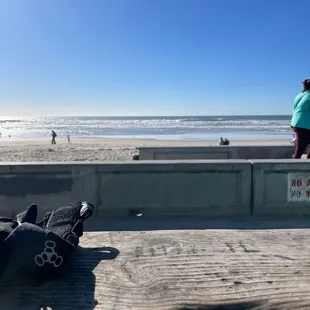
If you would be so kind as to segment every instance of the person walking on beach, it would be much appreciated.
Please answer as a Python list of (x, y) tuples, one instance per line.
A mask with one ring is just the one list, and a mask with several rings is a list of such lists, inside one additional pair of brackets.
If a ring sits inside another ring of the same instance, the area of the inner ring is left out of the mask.
[(70, 137), (70, 135), (67, 135), (68, 144), (72, 143), (71, 142)]
[[(295, 152), (292, 158), (300, 159), (307, 147), (310, 142), (310, 79), (307, 79), (302, 82), (303, 86), (303, 91), (295, 97), (293, 109), (293, 113), (291, 122), (291, 126), (293, 130), (296, 135), (295, 146)], [(307, 158), (310, 158), (310, 149), (307, 154)]]
[(53, 129), (52, 131), (52, 139), (51, 143), (54, 144), (56, 144), (55, 137), (56, 139), (57, 135), (55, 131)]

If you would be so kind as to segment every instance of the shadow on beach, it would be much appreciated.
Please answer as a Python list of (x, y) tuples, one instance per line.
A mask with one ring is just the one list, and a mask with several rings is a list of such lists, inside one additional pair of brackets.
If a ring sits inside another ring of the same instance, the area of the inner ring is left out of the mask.
[(41, 284), (16, 285), (7, 287), (0, 287), (0, 309), (11, 310), (32, 310), (36, 309), (45, 310), (51, 309), (55, 310), (72, 309), (92, 310), (96, 307), (97, 303), (94, 295), (96, 282), (96, 278), (93, 271), (102, 260), (110, 260), (114, 259), (118, 256), (119, 252), (116, 248), (109, 247), (95, 248), (83, 248), (79, 247), (71, 258), (64, 267), (61, 277), (55, 279)]

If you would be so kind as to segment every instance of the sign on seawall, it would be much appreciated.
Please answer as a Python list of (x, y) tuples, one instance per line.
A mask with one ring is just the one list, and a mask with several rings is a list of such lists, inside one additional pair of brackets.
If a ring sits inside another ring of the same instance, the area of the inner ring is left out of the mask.
[(301, 201), (309, 201), (310, 203), (310, 173), (289, 173), (288, 176), (288, 200), (293, 202), (296, 201), (296, 202)]

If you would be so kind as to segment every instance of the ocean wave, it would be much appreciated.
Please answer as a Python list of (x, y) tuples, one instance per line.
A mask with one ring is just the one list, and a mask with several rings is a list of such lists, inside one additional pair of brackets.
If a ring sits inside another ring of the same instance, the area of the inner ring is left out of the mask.
[(196, 117), (191, 117), (44, 117), (22, 118), (0, 118), (0, 131), (2, 136), (27, 137), (38, 137), (49, 136), (52, 129), (60, 136), (69, 134), (73, 136), (84, 136), (129, 135), (166, 135), (209, 134), (207, 133), (228, 135), (232, 132), (237, 133), (241, 133), (287, 134), (291, 134), (290, 121), (290, 116), (238, 116)]

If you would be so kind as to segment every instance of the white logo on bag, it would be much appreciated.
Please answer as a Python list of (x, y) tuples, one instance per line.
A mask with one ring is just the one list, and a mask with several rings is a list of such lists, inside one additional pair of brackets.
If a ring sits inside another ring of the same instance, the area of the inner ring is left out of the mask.
[(56, 243), (53, 241), (46, 241), (45, 243), (45, 247), (44, 251), (40, 254), (35, 256), (35, 258), (34, 259), (36, 264), (41, 267), (45, 265), (47, 263), (54, 265), (55, 268), (58, 268), (63, 262), (63, 257), (58, 255), (55, 251)]

